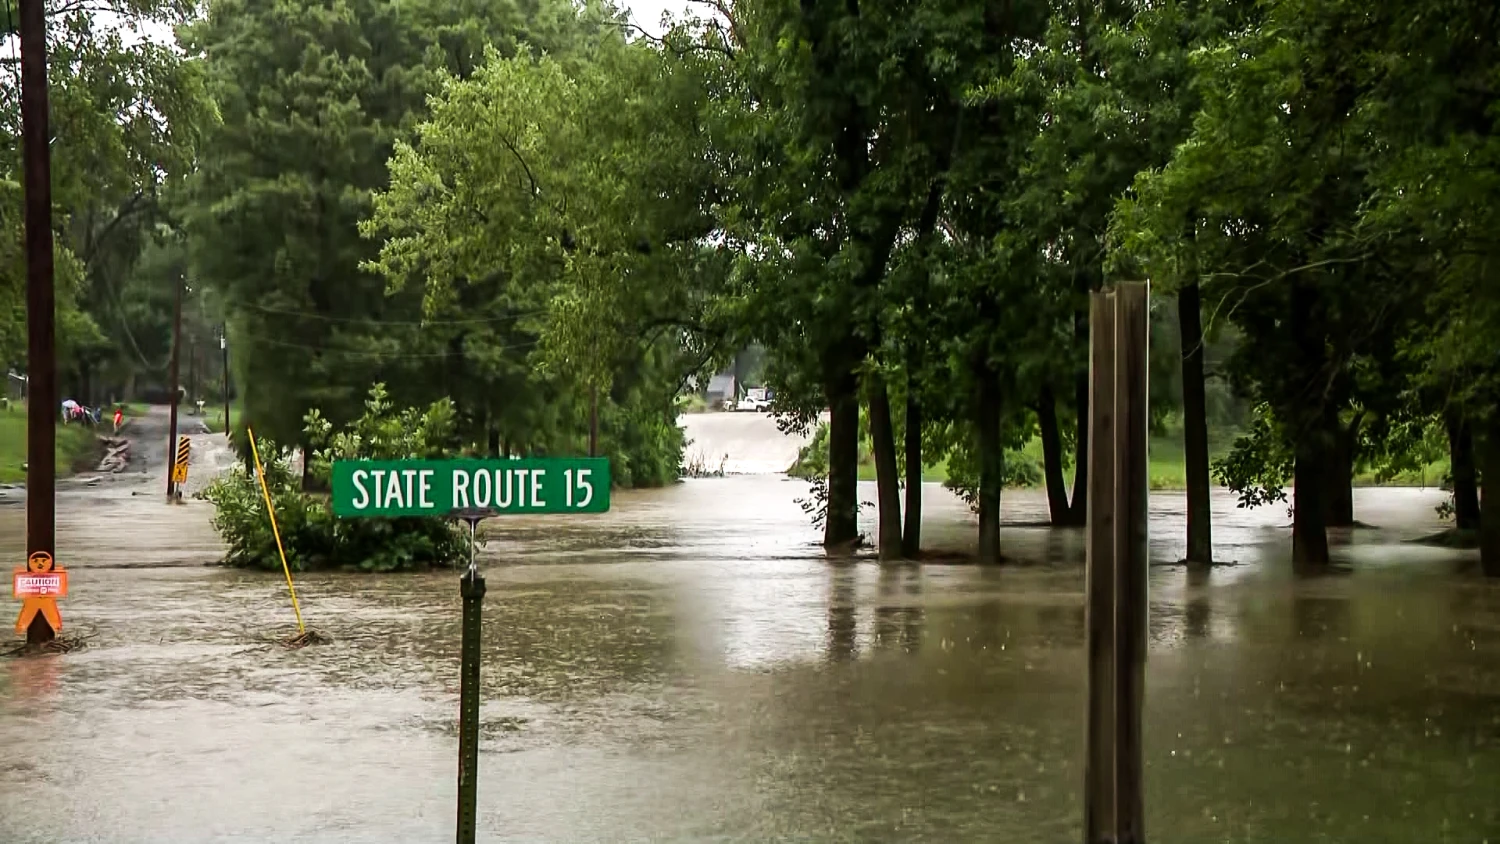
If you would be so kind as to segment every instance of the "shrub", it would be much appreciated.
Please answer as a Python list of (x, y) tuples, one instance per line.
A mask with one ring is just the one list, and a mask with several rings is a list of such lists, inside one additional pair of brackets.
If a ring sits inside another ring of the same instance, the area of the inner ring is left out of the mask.
[[(292, 470), (290, 450), (258, 437), (257, 443), (289, 566), (298, 571), (335, 568), (375, 571), (420, 570), (460, 563), (468, 557), (467, 533), (448, 520), (427, 518), (337, 520), (326, 496), (303, 493), (300, 476)], [(445, 399), (424, 410), (393, 410), (383, 385), (372, 387), (363, 416), (338, 431), (315, 410), (307, 414), (305, 431), (311, 447), (310, 475), (323, 489), (327, 487), (335, 459), (443, 459), (457, 454), (453, 406)], [(229, 547), (226, 564), (279, 571), (281, 563), (257, 478), (237, 471), (223, 474), (198, 496), (215, 504), (214, 527)]]
[[(948, 456), (948, 477), (943, 484), (965, 501), (974, 512), (978, 513), (979, 499), (979, 471), (977, 450), (969, 448), (955, 448)], [(1004, 456), (1004, 469), (1001, 482), (1004, 488), (1033, 488), (1044, 484), (1043, 468), (1035, 458), (1019, 450), (1006, 449)]]

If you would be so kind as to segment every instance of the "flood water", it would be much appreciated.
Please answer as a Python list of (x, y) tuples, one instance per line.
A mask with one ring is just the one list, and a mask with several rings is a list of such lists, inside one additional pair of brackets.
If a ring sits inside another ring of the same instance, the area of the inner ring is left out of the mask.
[[(1020, 526), (1046, 517), (1042, 495), (1006, 493), (1005, 568), (826, 561), (795, 499), (804, 485), (772, 476), (692, 480), (662, 491), (617, 494), (611, 514), (498, 521), (482, 558), (486, 580), (482, 743), (479, 774), (480, 840), (497, 842), (778, 841), (1079, 841), (1083, 699), (1082, 533)], [(451, 841), (454, 827), (459, 596), (453, 573), (413, 576), (307, 575), (297, 581), (306, 619), (335, 642), (290, 652), (263, 643), (296, 632), (281, 576), (202, 567), (218, 553), (203, 502), (167, 507), (153, 488), (138, 496), (121, 487), (60, 496), (59, 561), (75, 572), (62, 610), (68, 634), (92, 636), (83, 652), (0, 663), (0, 842), (325, 841), (329, 842)], [(1217, 499), (1216, 553), (1239, 564), (1198, 575), (1166, 564), (1153, 569), (1146, 719), (1148, 836), (1160, 842), (1500, 842), (1500, 588), (1479, 577), (1470, 554), (1402, 543), (1436, 529), (1437, 491), (1358, 491), (1357, 516), (1377, 528), (1334, 537), (1346, 574), (1299, 580), (1290, 573), (1285, 510), (1237, 511), (1228, 496)], [(933, 486), (927, 507), (929, 546), (962, 552), (974, 528), (961, 505)], [(1182, 555), (1182, 499), (1164, 494), (1152, 502), (1152, 556), (1168, 564)], [(22, 561), (21, 507), (0, 507), (0, 556)]]

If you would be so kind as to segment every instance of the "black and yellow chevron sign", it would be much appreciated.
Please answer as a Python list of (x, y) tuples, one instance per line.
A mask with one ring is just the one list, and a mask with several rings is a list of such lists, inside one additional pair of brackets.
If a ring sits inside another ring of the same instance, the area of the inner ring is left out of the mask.
[(190, 452), (190, 439), (186, 436), (179, 436), (175, 459), (172, 469), (173, 482), (180, 484), (186, 481), (188, 473), (188, 464)]

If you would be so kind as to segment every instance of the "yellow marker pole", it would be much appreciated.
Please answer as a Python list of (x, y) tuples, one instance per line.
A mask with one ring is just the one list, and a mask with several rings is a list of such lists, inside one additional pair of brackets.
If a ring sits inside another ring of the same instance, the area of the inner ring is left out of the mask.
[(253, 431), (247, 427), (247, 434), (252, 451), (252, 455), (255, 461), (260, 485), (263, 494), (278, 550), (286, 578), (300, 634), (306, 632), (292, 579), (274, 514), (274, 508), (267, 486), (263, 466), (260, 460)]

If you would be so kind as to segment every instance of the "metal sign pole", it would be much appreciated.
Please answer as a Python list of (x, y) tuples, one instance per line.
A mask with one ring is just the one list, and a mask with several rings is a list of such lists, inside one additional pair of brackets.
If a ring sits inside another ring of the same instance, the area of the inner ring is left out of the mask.
[(460, 592), (462, 600), (460, 688), (458, 801), (457, 812), (457, 844), (475, 844), (477, 828), (477, 771), (478, 749), (481, 621), (483, 600), (486, 590), (485, 580), (478, 572), (475, 552), (477, 524), (494, 512), (486, 510), (465, 510), (454, 514), (468, 522), (470, 529), (470, 555), (468, 568), (460, 578)]

